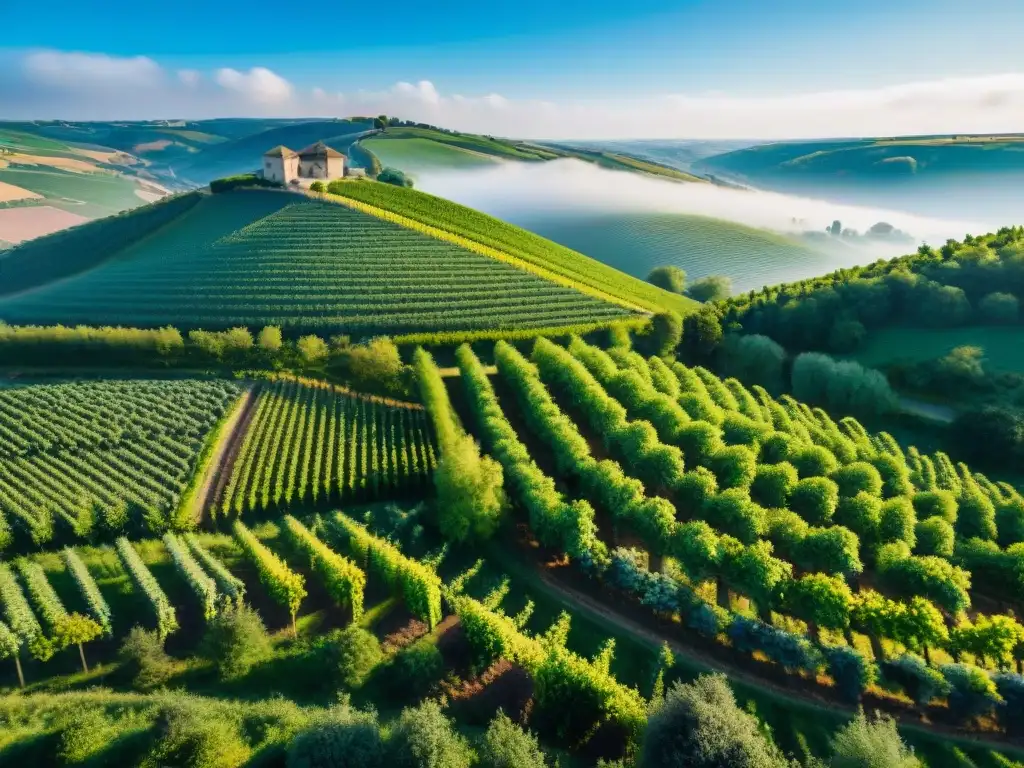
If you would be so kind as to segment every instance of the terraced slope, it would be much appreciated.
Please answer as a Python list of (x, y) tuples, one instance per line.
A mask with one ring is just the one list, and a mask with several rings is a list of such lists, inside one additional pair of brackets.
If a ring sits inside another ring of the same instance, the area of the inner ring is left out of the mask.
[(638, 314), (633, 310), (502, 261), (340, 205), (274, 191), (242, 191), (207, 197), (175, 221), (85, 273), (0, 301), (0, 317), (10, 323), (68, 323), (219, 328), (275, 324), (294, 332), (348, 333), (355, 334), (532, 329), (608, 322)]
[(392, 212), (413, 221), (515, 256), (529, 265), (549, 272), (573, 283), (623, 300), (650, 311), (671, 309), (685, 315), (699, 306), (688, 298), (667, 292), (606, 264), (501, 220), (454, 202), (410, 189), (388, 185), (359, 182), (342, 182), (331, 184), (331, 193), (384, 212)]

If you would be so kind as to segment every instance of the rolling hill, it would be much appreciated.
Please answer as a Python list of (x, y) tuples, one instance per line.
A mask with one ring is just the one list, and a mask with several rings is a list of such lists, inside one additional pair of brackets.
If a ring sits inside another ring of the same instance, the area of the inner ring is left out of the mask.
[(812, 177), (847, 177), (853, 179), (880, 179), (887, 180), (918, 176), (932, 177), (970, 173), (1007, 173), (1024, 171), (1024, 135), (1000, 136), (943, 136), (882, 138), (830, 141), (786, 142), (763, 144), (701, 159), (694, 164), (696, 168), (750, 179)]
[[(453, 204), (439, 205), (427, 195), (371, 182), (343, 182), (351, 197), (322, 201), (294, 193), (248, 190), (174, 198), (181, 210), (155, 206), (115, 219), (101, 221), (52, 237), (52, 254), (45, 239), (11, 251), (0, 263), (0, 269), (11, 275), (28, 274), (15, 288), (25, 288), (0, 300), (0, 318), (15, 324), (114, 324), (147, 327), (170, 325), (184, 328), (280, 325), (288, 332), (348, 333), (354, 336), (443, 332), (457, 333), (600, 326), (670, 305), (684, 311), (693, 304), (530, 233)], [(104, 237), (104, 228), (127, 225), (148, 213), (153, 221), (134, 228), (134, 243), (121, 248), (124, 237)], [(70, 275), (59, 256), (76, 252), (80, 271)]]
[[(656, 266), (672, 264), (685, 270), (690, 280), (713, 274), (723, 274), (731, 277), (736, 290), (743, 291), (769, 284), (818, 274), (838, 266), (833, 258), (792, 238), (733, 222), (698, 215), (632, 212), (628, 213), (599, 213), (516, 219), (516, 223), (558, 243), (586, 254), (622, 271), (642, 279)], [(863, 258), (863, 254), (851, 252), (850, 259)]]

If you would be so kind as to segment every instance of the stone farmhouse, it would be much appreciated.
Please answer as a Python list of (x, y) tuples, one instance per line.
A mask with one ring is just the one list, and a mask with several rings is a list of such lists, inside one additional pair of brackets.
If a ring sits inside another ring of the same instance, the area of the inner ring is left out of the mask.
[(332, 180), (341, 178), (346, 175), (346, 156), (340, 152), (329, 147), (321, 141), (313, 144), (297, 152), (283, 146), (276, 147), (263, 154), (262, 173), (265, 179), (283, 184), (301, 184), (306, 185), (316, 180)]

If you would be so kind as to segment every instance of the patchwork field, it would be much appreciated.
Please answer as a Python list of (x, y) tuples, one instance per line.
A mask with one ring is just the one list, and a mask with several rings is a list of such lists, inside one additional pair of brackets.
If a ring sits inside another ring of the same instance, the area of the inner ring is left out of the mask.
[(642, 279), (655, 267), (669, 264), (681, 267), (691, 280), (711, 274), (724, 274), (732, 278), (735, 290), (740, 291), (817, 274), (841, 266), (836, 261), (792, 239), (732, 222), (693, 215), (667, 214), (612, 214), (602, 215), (571, 214), (553, 218), (548, 217), (513, 219), (515, 223), (574, 250), (584, 253), (615, 268)]
[(489, 166), (499, 161), (498, 157), (424, 138), (412, 137), (402, 140), (373, 138), (360, 141), (361, 145), (375, 154), (384, 167), (396, 167), (413, 174), (427, 171), (448, 170), (459, 170)]
[[(0, 313), (8, 322), (109, 324), (219, 328), (278, 324), (293, 332), (312, 330), (357, 334), (540, 328), (610, 321), (637, 315), (634, 311), (549, 280), (533, 272), (342, 206), (284, 193), (248, 191), (207, 197), (157, 233), (101, 263), (98, 267), (70, 279), (38, 288), (0, 303)], [(110, 247), (102, 238), (94, 238), (93, 247)], [(60, 247), (75, 248), (73, 241)]]
[(35, 193), (45, 199), (46, 204), (67, 210), (89, 218), (98, 218), (142, 205), (144, 201), (135, 193), (140, 187), (137, 181), (126, 176), (104, 173), (85, 173), (48, 166), (13, 165), (0, 169), (0, 181)]
[(862, 348), (850, 357), (867, 366), (876, 367), (899, 361), (913, 362), (940, 358), (958, 346), (974, 346), (983, 349), (986, 366), (998, 371), (1024, 373), (1024, 331), (1018, 326), (970, 326), (968, 327), (935, 329), (923, 328), (890, 327), (873, 330), (867, 337)]
[(5, 241), (12, 245), (28, 240), (62, 230), (88, 221), (87, 217), (51, 206), (29, 206), (0, 209), (0, 241)]

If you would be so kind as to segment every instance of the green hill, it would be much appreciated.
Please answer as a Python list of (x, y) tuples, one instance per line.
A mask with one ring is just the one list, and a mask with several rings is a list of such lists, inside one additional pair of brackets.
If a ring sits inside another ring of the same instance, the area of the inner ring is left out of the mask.
[[(118, 248), (121, 238), (102, 237), (103, 221), (55, 238), (55, 253), (89, 253), (77, 259), (86, 271), (70, 276), (56, 262), (49, 276), (34, 273), (24, 262), (46, 263), (39, 243), (7, 252), (0, 267), (13, 274), (30, 273), (37, 286), (0, 301), (0, 318), (15, 324), (77, 323), (218, 328), (279, 324), (290, 332), (347, 333), (358, 336), (423, 332), (476, 332), (599, 325), (640, 315), (639, 306), (654, 307), (658, 298), (679, 304), (668, 294), (510, 225), (496, 227), (500, 234), (481, 245), (479, 240), (437, 237), (385, 220), (402, 200), (433, 199), (419, 193), (368, 195), (392, 206), (372, 216), (348, 206), (284, 192), (246, 190), (206, 196), (128, 247)], [(387, 185), (359, 181), (342, 186), (370, 191)]]
[(811, 178), (842, 178), (850, 180), (889, 180), (902, 178), (947, 176), (961, 174), (1024, 172), (1024, 135), (1006, 135), (1002, 136), (939, 136), (820, 141), (786, 142), (764, 144), (702, 159), (693, 165), (701, 172), (725, 174), (753, 181)]
[(331, 184), (331, 192), (376, 208), (400, 214), (422, 224), (442, 230), (494, 249), (515, 255), (529, 265), (548, 271), (578, 284), (620, 299), (653, 312), (668, 308), (685, 315), (697, 306), (696, 302), (682, 296), (666, 292), (602, 262), (509, 223), (459, 204), (411, 189), (382, 184), (342, 182)]
[(550, 217), (516, 222), (541, 235), (597, 259), (615, 268), (642, 279), (655, 267), (670, 264), (684, 268), (690, 280), (713, 274), (723, 274), (732, 277), (735, 289), (744, 290), (768, 284), (818, 274), (836, 266), (827, 256), (793, 239), (767, 231), (728, 221), (695, 215), (651, 213), (613, 213)]

